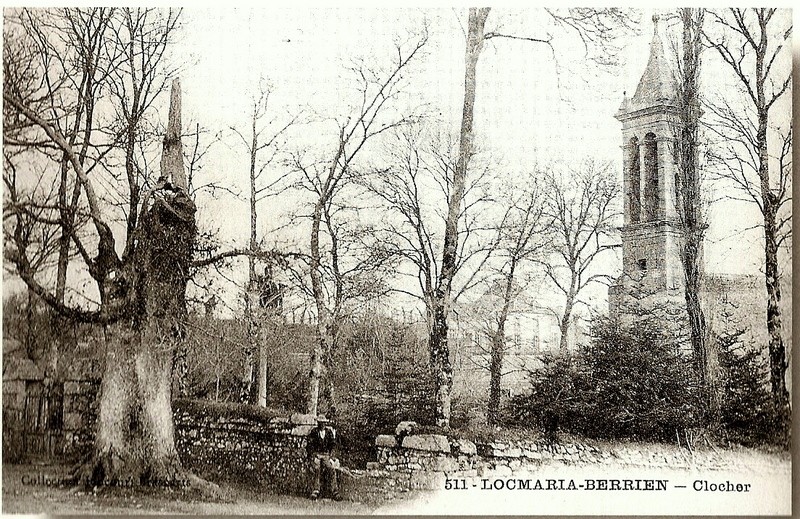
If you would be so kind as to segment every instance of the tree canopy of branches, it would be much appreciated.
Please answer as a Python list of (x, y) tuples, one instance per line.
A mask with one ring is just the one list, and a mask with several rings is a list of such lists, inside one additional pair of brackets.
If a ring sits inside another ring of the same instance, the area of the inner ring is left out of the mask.
[(567, 351), (570, 322), (579, 295), (589, 284), (607, 279), (607, 275), (594, 272), (590, 268), (601, 255), (619, 244), (613, 239), (615, 218), (618, 214), (617, 202), (619, 191), (618, 183), (610, 173), (610, 165), (588, 161), (576, 167), (569, 167), (560, 176), (557, 171), (549, 171), (545, 177), (544, 199), (545, 213), (552, 224), (554, 261), (548, 261), (545, 266), (546, 274), (558, 291), (565, 296), (565, 306), (560, 318), (560, 350)]
[[(299, 153), (292, 155), (291, 164), (300, 176), (300, 187), (311, 194), (311, 205), (308, 266), (310, 289), (317, 311), (318, 340), (311, 355), (307, 412), (316, 415), (319, 405), (321, 381), (327, 381), (324, 388), (331, 416), (336, 414), (334, 379), (330, 376), (323, 378), (333, 368), (331, 361), (337, 344), (339, 323), (348, 302), (354, 302), (381, 285), (379, 275), (387, 258), (378, 248), (364, 246), (372, 239), (369, 228), (354, 226), (352, 218), (358, 219), (359, 209), (345, 196), (360, 174), (357, 159), (367, 144), (391, 130), (412, 122), (416, 117), (406, 113), (396, 103), (407, 81), (404, 75), (414, 61), (418, 60), (428, 39), (424, 28), (420, 35), (396, 46), (393, 58), (387, 66), (377, 69), (362, 63), (354, 66), (353, 71), (358, 82), (359, 102), (345, 119), (338, 122), (337, 139), (332, 149), (322, 160), (314, 161)], [(342, 225), (350, 217), (350, 226)]]
[(761, 214), (764, 235), (765, 283), (767, 295), (766, 321), (769, 338), (770, 378), (773, 395), (779, 405), (788, 405), (789, 399), (785, 378), (787, 367), (786, 352), (782, 334), (780, 271), (778, 254), (782, 245), (788, 244), (791, 236), (791, 180), (792, 176), (791, 145), (792, 126), (790, 111), (782, 118), (775, 108), (791, 89), (791, 53), (789, 44), (792, 27), (790, 11), (771, 8), (709, 10), (706, 15), (709, 23), (704, 27), (703, 39), (730, 72), (739, 88), (738, 94), (707, 101), (710, 119), (708, 127), (720, 140), (711, 153), (720, 176), (732, 182), (743, 196), (737, 197), (756, 204)]
[[(50, 10), (17, 10), (9, 16), (4, 37), (4, 117), (6, 158), (29, 180), (41, 182), (54, 170), (61, 185), (60, 200), (42, 221), (66, 232), (98, 289), (99, 299), (92, 308), (82, 308), (62, 299), (31, 266), (30, 243), (23, 235), (25, 209), (10, 205), (15, 225), (8, 227), (5, 254), (29, 289), (59, 313), (74, 320), (107, 325), (108, 338), (94, 454), (76, 475), (89, 484), (171, 484), (177, 481), (201, 481), (183, 470), (175, 448), (170, 398), (173, 350), (184, 334), (186, 284), (191, 271), (195, 234), (195, 205), (189, 197), (180, 139), (180, 84), (173, 81), (169, 119), (161, 157), (160, 178), (154, 182), (150, 167), (156, 142), (148, 132), (155, 104), (169, 82), (166, 53), (178, 26), (180, 10), (83, 8)], [(76, 221), (88, 220), (94, 233), (86, 239), (75, 228)], [(122, 254), (117, 253), (115, 229), (124, 231)]]

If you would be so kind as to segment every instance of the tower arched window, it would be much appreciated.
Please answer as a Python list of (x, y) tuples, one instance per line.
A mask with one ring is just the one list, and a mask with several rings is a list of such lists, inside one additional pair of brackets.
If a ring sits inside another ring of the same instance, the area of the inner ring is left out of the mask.
[(629, 191), (628, 191), (630, 223), (638, 223), (640, 219), (641, 206), (640, 191), (641, 174), (640, 167), (640, 148), (638, 138), (634, 137), (630, 139), (628, 149), (629, 156), (628, 165)]
[(656, 219), (660, 216), (659, 211), (660, 199), (658, 153), (655, 134), (651, 132), (645, 135), (643, 143), (644, 151), (643, 157), (644, 175), (644, 198), (643, 202), (646, 220), (651, 220)]

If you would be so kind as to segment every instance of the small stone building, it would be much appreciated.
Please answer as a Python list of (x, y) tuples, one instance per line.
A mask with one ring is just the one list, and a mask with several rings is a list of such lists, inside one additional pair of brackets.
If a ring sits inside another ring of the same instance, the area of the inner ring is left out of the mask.
[(20, 342), (7, 337), (3, 342), (3, 462), (18, 462), (59, 457), (71, 459), (76, 457), (91, 444), (96, 416), (96, 397), (100, 383), (100, 370), (97, 362), (92, 359), (75, 358), (63, 371), (63, 378), (57, 381), (46, 378), (43, 362), (30, 359)]

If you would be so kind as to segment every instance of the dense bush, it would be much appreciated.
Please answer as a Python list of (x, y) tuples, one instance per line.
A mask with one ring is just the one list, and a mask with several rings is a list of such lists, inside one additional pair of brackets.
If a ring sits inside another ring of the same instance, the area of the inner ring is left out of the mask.
[(721, 373), (723, 382), (722, 393), (721, 419), (722, 433), (728, 440), (746, 445), (759, 445), (770, 443), (789, 446), (790, 422), (788, 410), (777, 407), (772, 399), (769, 383), (768, 363), (763, 351), (747, 346), (739, 340), (743, 333), (739, 332), (719, 338), (719, 356)]
[(531, 387), (529, 393), (513, 397), (509, 404), (508, 415), (512, 423), (539, 427), (551, 436), (561, 430), (596, 438), (620, 438), (644, 440), (668, 440), (675, 437), (676, 430), (695, 426), (699, 423), (698, 400), (689, 357), (682, 354), (674, 335), (659, 327), (656, 320), (643, 318), (629, 324), (601, 317), (593, 323), (591, 342), (575, 355), (545, 358), (541, 367), (530, 373)]
[(419, 423), (428, 423), (432, 420), (433, 402), (433, 380), (427, 368), (427, 351), (424, 339), (415, 327), (392, 319), (373, 316), (369, 319), (351, 320), (343, 329), (344, 335), (337, 357), (336, 382), (340, 397), (337, 420), (341, 441), (340, 453), (345, 464), (358, 467), (374, 459), (374, 442), (376, 434), (393, 434), (396, 426), (401, 420), (413, 420)]

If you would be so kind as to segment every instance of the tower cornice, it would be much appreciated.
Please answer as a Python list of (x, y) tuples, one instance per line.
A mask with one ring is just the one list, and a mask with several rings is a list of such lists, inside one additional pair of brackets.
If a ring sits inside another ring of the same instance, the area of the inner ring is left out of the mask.
[(662, 103), (660, 104), (629, 111), (619, 110), (614, 116), (618, 121), (623, 122), (651, 115), (663, 115), (680, 116), (679, 107), (673, 104)]

